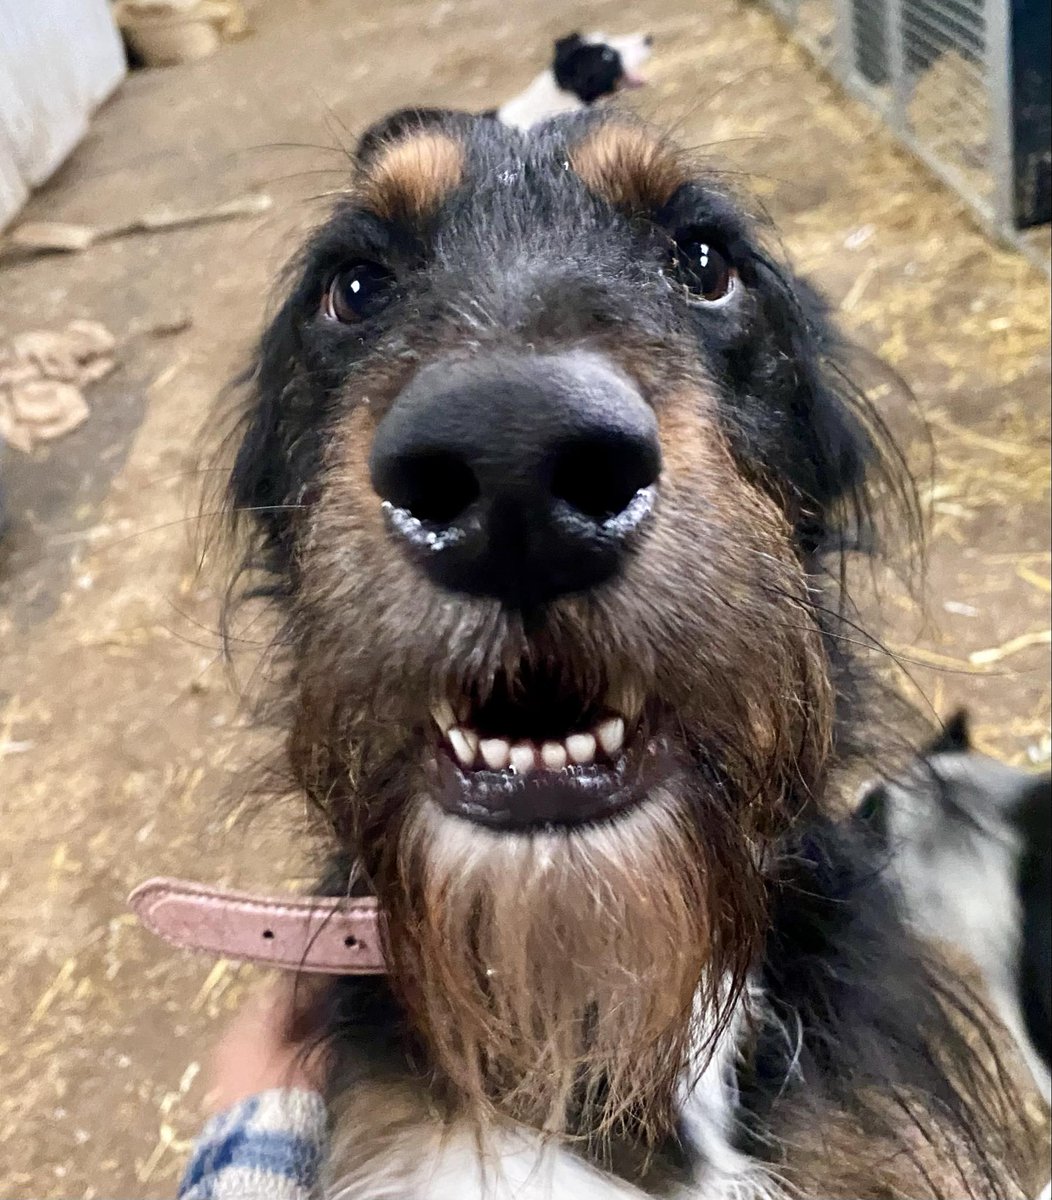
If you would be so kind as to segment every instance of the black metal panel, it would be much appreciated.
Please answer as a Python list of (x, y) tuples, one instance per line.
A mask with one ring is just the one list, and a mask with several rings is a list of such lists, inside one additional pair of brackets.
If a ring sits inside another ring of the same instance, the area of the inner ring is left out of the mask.
[(1052, 6), (1048, 0), (1011, 0), (1012, 77), (1011, 82), (1015, 225), (1021, 229), (1052, 221)]
[(887, 84), (889, 77), (889, 21), (886, 5), (878, 0), (852, 0), (851, 9), (854, 64), (861, 76), (869, 83), (875, 86)]

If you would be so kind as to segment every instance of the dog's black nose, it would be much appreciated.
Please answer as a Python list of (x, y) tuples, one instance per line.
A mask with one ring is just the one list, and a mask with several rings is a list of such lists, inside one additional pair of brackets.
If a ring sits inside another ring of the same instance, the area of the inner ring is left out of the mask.
[(654, 40), (653, 35), (649, 34), (646, 34), (643, 39), (644, 45), (648, 47), (652, 47)]
[(605, 359), (579, 351), (565, 355), (488, 358), (433, 363), (419, 372), (381, 421), (370, 455), (371, 482), (385, 504), (391, 528), (414, 551), (433, 579), (449, 590), (498, 598), (509, 606), (526, 607), (601, 584), (616, 572), (654, 502), (661, 458), (654, 413), (636, 388)]

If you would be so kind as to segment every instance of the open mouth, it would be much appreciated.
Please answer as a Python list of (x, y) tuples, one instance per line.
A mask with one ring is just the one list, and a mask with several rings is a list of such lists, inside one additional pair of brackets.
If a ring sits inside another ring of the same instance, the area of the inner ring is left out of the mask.
[(434, 702), (431, 713), (437, 732), (436, 766), (439, 780), (436, 799), (450, 812), (496, 827), (513, 828), (575, 824), (611, 816), (638, 798), (639, 747), (642, 743), (642, 697), (628, 688), (607, 691), (600, 697), (585, 697), (561, 681), (556, 672), (539, 672), (525, 667), (513, 677), (501, 672), (485, 699), (470, 695)]
[(647, 80), (643, 75), (637, 72), (627, 70), (622, 73), (617, 84), (619, 90), (631, 90), (641, 88), (646, 86)]

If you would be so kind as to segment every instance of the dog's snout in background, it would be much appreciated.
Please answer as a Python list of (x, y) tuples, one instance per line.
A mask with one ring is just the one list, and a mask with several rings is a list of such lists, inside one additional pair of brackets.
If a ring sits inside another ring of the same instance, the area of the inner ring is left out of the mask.
[(637, 73), (640, 67), (649, 59), (654, 43), (654, 37), (648, 33), (606, 38), (601, 34), (592, 34), (592, 39), (598, 41), (607, 40), (612, 48), (620, 54), (625, 71), (631, 74), (631, 81), (628, 86), (638, 86), (642, 82)]
[(636, 530), (652, 508), (661, 459), (655, 414), (632, 384), (599, 357), (577, 354), (435, 362), (419, 372), (394, 402), (377, 429), (370, 456), (373, 485), (386, 503), (395, 534), (419, 552), (418, 560), (433, 579), (454, 591), (494, 597), (513, 607), (527, 607), (601, 584), (616, 572)]

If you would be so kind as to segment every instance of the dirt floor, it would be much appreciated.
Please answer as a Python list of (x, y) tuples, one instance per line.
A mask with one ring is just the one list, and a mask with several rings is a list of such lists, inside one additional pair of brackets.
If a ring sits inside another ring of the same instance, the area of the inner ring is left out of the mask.
[[(0, 1196), (135, 1197), (170, 1195), (197, 1120), (203, 1056), (214, 1027), (245, 991), (247, 972), (170, 952), (136, 927), (123, 906), (129, 888), (152, 873), (276, 887), (296, 885), (305, 870), (294, 802), (242, 823), (247, 769), (260, 749), (218, 653), (216, 581), (195, 573), (197, 442), (220, 386), (236, 371), (261, 323), (273, 278), (300, 229), (317, 217), (346, 170), (342, 148), (369, 119), (408, 101), (486, 108), (526, 84), (554, 36), (578, 27), (627, 32), (624, 4), (610, 0), (509, 5), (490, 0), (265, 0), (254, 8), (254, 33), (201, 64), (134, 74), (98, 116), (86, 141), (23, 215), (33, 219), (118, 223), (161, 205), (200, 206), (262, 191), (274, 201), (262, 218), (119, 238), (79, 254), (0, 267), (0, 336), (86, 317), (101, 321), (118, 337), (119, 369), (89, 390), (90, 421), (30, 459), (8, 452), (3, 471), (14, 528), (0, 566), (0, 934), (6, 952), (0, 966)], [(927, 615), (892, 595), (880, 630), (909, 663), (918, 699), (942, 714), (963, 701), (974, 709), (983, 746), (1014, 762), (1049, 760), (1049, 288), (1042, 274), (977, 234), (956, 200), (895, 149), (873, 118), (823, 82), (762, 11), (730, 0), (658, 0), (633, 10), (629, 24), (655, 33), (652, 85), (637, 101), (729, 173), (775, 216), (794, 261), (828, 291), (860, 344), (882, 355), (912, 384), (937, 446), (937, 476), (923, 487), (934, 518)], [(263, 622), (243, 631), (241, 680), (250, 679)], [(924, 439), (909, 435), (918, 471), (927, 471)]]

